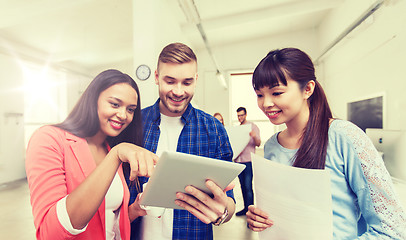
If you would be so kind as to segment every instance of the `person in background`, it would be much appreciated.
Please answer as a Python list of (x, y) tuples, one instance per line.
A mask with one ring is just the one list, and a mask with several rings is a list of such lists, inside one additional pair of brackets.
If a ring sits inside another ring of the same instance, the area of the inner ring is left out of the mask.
[(220, 113), (216, 112), (216, 114), (215, 112), (213, 116), (217, 119), (224, 125), (224, 121), (223, 117)]
[[(294, 48), (286, 48), (270, 52), (263, 58), (254, 71), (252, 83), (257, 95), (258, 106), (274, 125), (286, 124), (286, 129), (273, 135), (264, 145), (264, 155), (267, 159), (295, 167), (311, 169), (329, 169), (331, 177), (331, 185), (333, 220), (333, 239), (406, 239), (406, 215), (395, 193), (391, 178), (385, 167), (382, 159), (370, 140), (362, 130), (350, 122), (333, 118), (327, 99), (320, 84), (316, 79), (314, 66), (309, 56), (301, 50)], [(272, 222), (272, 213), (266, 213), (254, 206), (250, 206), (247, 215), (247, 221), (251, 229), (255, 231), (262, 231), (277, 224)]]
[(256, 147), (260, 146), (261, 142), (260, 135), (260, 131), (256, 124), (252, 122), (246, 120), (247, 114), (246, 108), (240, 106), (237, 110), (237, 115), (240, 125), (247, 125), (247, 124), (251, 125), (250, 140), (248, 144), (240, 154), (235, 160), (235, 162), (242, 164), (246, 166), (244, 170), (238, 176), (241, 187), (244, 204), (244, 208), (236, 213), (236, 216), (241, 216), (245, 215), (248, 210), (248, 206), (254, 204), (254, 197), (252, 183), (253, 176), (251, 158), (251, 153), (255, 153)]
[(128, 206), (130, 196), (123, 171), (128, 178), (133, 180), (138, 176), (150, 176), (157, 158), (155, 154), (138, 146), (142, 143), (142, 131), (139, 92), (137, 85), (131, 77), (116, 70), (106, 70), (98, 75), (89, 85), (69, 115), (62, 123), (41, 127), (32, 136), (29, 142), (26, 155), (26, 169), (37, 239), (130, 239), (130, 221), (146, 213), (135, 204)]
[[(163, 48), (159, 56), (154, 82), (158, 85), (159, 97), (155, 104), (142, 110), (142, 114), (144, 130), (144, 146), (159, 156), (164, 151), (174, 151), (208, 157), (231, 162), (233, 154), (225, 128), (221, 123), (212, 116), (193, 107), (191, 103), (195, 91), (197, 79), (197, 59), (192, 49), (181, 43), (172, 43)], [(147, 215), (142, 218), (142, 223), (133, 223), (132, 228), (133, 234), (131, 239), (136, 239), (140, 227), (141, 239), (213, 239), (212, 225), (219, 225), (232, 217), (235, 207), (232, 190), (223, 190), (209, 179), (206, 184), (214, 195), (210, 196), (192, 186), (187, 186), (184, 193), (177, 193), (175, 203), (186, 210), (172, 209), (164, 209), (162, 216)], [(131, 187), (131, 200), (135, 200), (140, 192)], [(142, 185), (149, 180), (141, 177), (140, 181)]]

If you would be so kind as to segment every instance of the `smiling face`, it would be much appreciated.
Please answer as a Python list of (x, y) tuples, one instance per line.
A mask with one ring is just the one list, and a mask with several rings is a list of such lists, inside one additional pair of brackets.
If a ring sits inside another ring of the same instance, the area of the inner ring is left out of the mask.
[(158, 86), (159, 90), (160, 104), (159, 102), (160, 112), (165, 115), (172, 117), (176, 117), (180, 116), (184, 113), (193, 97), (195, 91), (197, 76), (197, 65), (196, 61), (189, 62), (180, 64), (176, 63), (160, 63), (159, 68), (155, 73), (155, 81)]
[(302, 90), (297, 82), (287, 77), (287, 84), (286, 86), (281, 83), (277, 86), (270, 88), (266, 86), (256, 90), (258, 107), (263, 111), (273, 124), (278, 125), (285, 123), (288, 125), (291, 123), (295, 123), (307, 121), (309, 114), (309, 108), (307, 99), (310, 97), (313, 92), (314, 86), (314, 81), (309, 81), (306, 87)]
[(244, 124), (246, 121), (246, 112), (243, 110), (239, 111), (238, 110), (237, 115), (238, 119), (240, 123), (240, 124)]
[(137, 107), (137, 103), (138, 97), (136, 90), (132, 88), (129, 84), (125, 83), (120, 83), (112, 86), (103, 91), (100, 95), (98, 99), (98, 114), (100, 125), (100, 131), (99, 131), (102, 135), (114, 137), (119, 135), (133, 120), (134, 112)]

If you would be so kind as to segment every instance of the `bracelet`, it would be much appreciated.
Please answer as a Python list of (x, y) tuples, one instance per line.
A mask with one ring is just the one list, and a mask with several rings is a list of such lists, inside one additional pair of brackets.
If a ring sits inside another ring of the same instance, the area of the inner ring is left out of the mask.
[(225, 210), (223, 214), (217, 219), (213, 222), (211, 223), (215, 226), (218, 226), (222, 224), (226, 219), (227, 218), (229, 213), (228, 212), (227, 208), (225, 208)]

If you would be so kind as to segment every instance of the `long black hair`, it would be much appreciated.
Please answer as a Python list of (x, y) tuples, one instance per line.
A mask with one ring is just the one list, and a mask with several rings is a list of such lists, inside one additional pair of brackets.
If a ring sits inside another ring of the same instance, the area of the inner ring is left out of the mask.
[(313, 94), (308, 98), (310, 114), (309, 119), (301, 138), (301, 144), (295, 156), (293, 166), (312, 169), (324, 169), (328, 142), (328, 136), (329, 122), (332, 115), (326, 96), (320, 84), (316, 79), (314, 66), (309, 56), (302, 51), (296, 48), (286, 48), (278, 50), (274, 50), (268, 53), (266, 57), (262, 59), (256, 68), (253, 74), (252, 84), (255, 90), (265, 87), (273, 87), (281, 85), (279, 84), (287, 85), (286, 76), (297, 82), (302, 90), (306, 87), (308, 82), (312, 80), (316, 83)]
[[(118, 136), (114, 137), (108, 136), (106, 140), (112, 148), (119, 143), (124, 142), (132, 143), (141, 146), (143, 138), (143, 133), (141, 119), (141, 112), (140, 95), (138, 87), (135, 81), (128, 75), (114, 69), (110, 69), (102, 72), (95, 77), (86, 89), (68, 116), (63, 122), (54, 125), (79, 137), (84, 138), (93, 136), (100, 130), (100, 126), (98, 114), (98, 99), (101, 93), (108, 88), (116, 84), (125, 83), (131, 86), (136, 92), (138, 96), (137, 107), (134, 112), (133, 120)], [(129, 168), (128, 164), (123, 164), (124, 171), (125, 175), (129, 173)]]

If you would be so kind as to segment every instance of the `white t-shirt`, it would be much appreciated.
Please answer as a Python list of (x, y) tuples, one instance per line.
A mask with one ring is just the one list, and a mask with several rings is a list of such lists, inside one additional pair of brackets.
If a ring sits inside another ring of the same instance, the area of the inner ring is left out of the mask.
[[(148, 215), (148, 209), (147, 214), (143, 217), (141, 231), (141, 239), (146, 240), (167, 240), (172, 239), (173, 219), (173, 209), (159, 208), (154, 208), (152, 209), (160, 211), (164, 213), (160, 216), (156, 216)], [(156, 154), (160, 157), (163, 151), (176, 151), (179, 137), (184, 125), (180, 117), (169, 117), (161, 114), (160, 133)]]
[(105, 218), (106, 236), (106, 240), (117, 240), (121, 239), (120, 232), (119, 220), (120, 216), (120, 209), (123, 202), (124, 194), (123, 185), (122, 187), (122, 182), (117, 172), (106, 194), (105, 199)]

